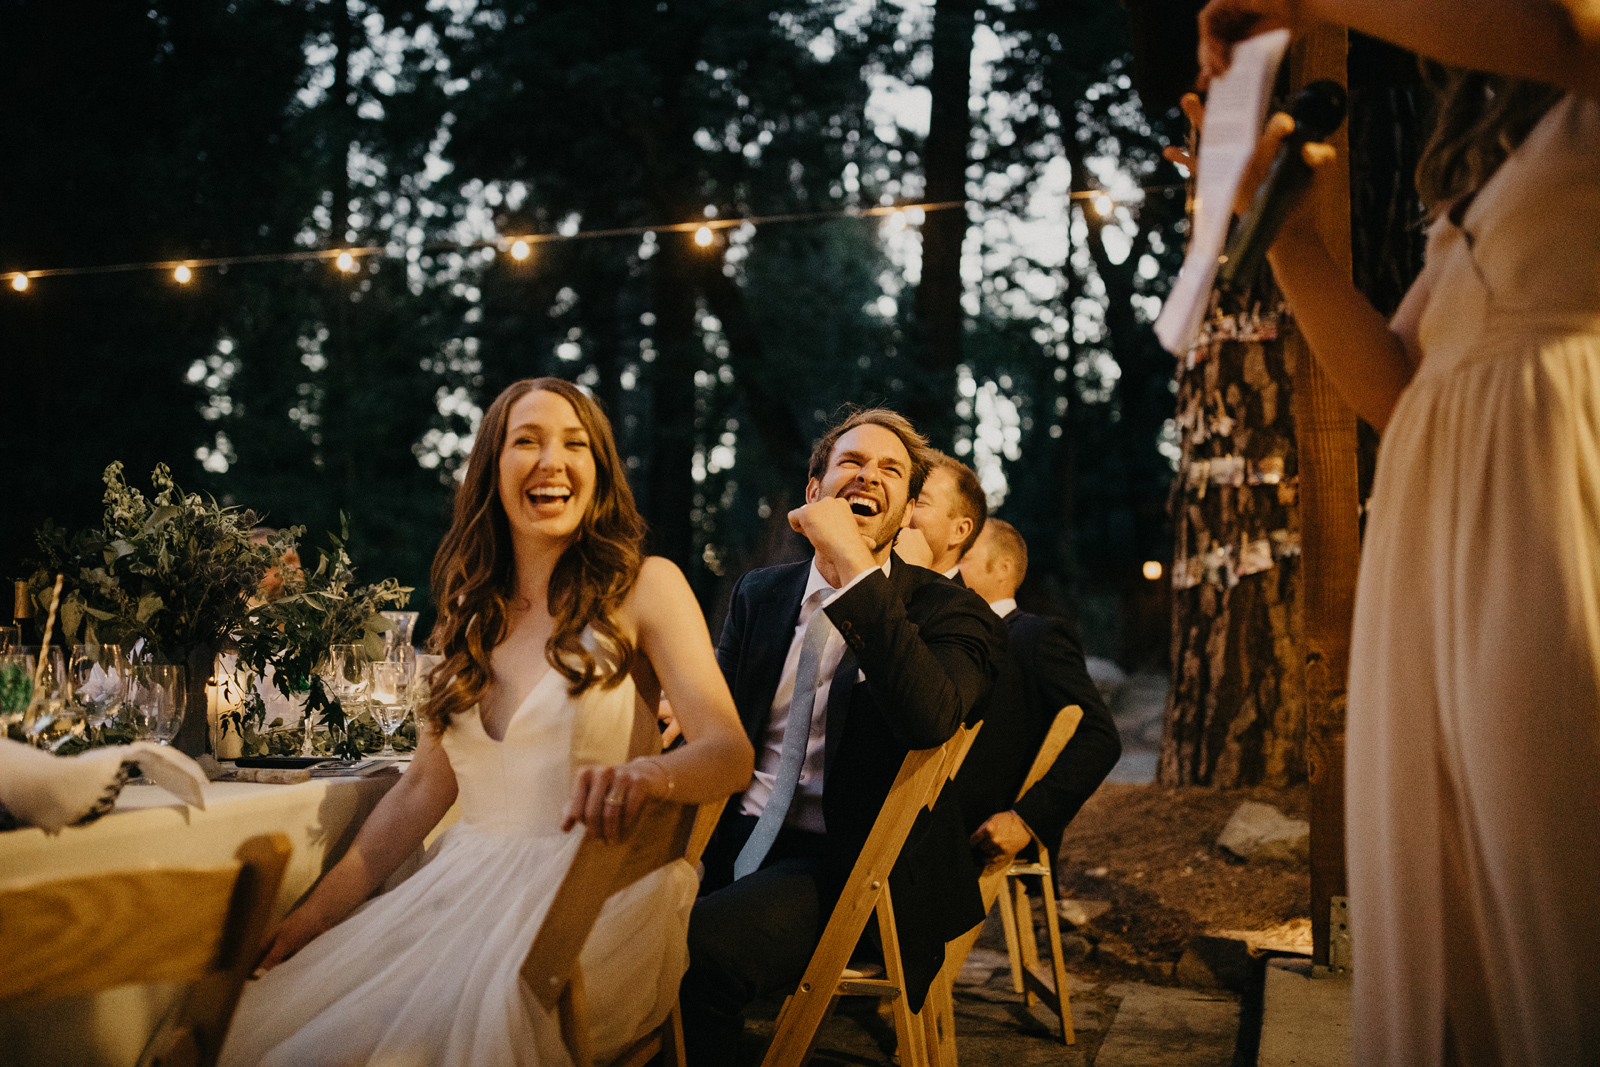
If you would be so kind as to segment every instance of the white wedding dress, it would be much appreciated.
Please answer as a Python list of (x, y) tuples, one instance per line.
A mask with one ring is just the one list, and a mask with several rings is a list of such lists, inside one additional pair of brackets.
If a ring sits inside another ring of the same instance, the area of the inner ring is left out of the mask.
[[(457, 716), (441, 738), (459, 784), (460, 822), (441, 835), (420, 870), (392, 891), (378, 897), (245, 989), (220, 1062), (229, 1067), (381, 1064), (391, 1067), (470, 1065), (568, 1065), (556, 1022), (521, 981), (520, 968), (582, 837), (581, 828), (563, 835), (559, 827), (576, 762), (620, 762), (626, 758), (636, 707), (631, 679), (606, 692), (594, 687), (578, 698), (568, 697), (565, 678), (551, 669), (524, 699), (498, 743), (486, 733), (477, 712)], [(680, 859), (608, 900), (580, 957), (596, 1055), (602, 1063), (667, 1016), (687, 964), (686, 929), (697, 886), (695, 871)]]

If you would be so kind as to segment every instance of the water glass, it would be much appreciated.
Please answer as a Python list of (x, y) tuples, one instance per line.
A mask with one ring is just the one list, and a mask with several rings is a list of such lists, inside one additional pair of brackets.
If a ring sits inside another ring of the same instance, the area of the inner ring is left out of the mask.
[(404, 722), (408, 714), (411, 685), (406, 676), (405, 663), (393, 661), (385, 661), (371, 664), (372, 681), (369, 705), (374, 719), (384, 736), (384, 747), (379, 756), (392, 757), (398, 755), (392, 744), (393, 735)]
[(13, 625), (0, 626), (0, 655), (6, 654), (17, 651), (20, 646), (20, 627)]
[(170, 745), (182, 724), (185, 683), (185, 670), (183, 666), (145, 664), (133, 668), (131, 676), (131, 691), (129, 699), (135, 710), (135, 732), (140, 739)]

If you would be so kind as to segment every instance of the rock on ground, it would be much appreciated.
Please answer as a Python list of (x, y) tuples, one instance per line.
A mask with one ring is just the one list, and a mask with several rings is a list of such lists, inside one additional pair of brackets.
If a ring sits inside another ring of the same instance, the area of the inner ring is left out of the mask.
[(1308, 862), (1310, 825), (1307, 821), (1289, 818), (1272, 805), (1248, 800), (1240, 804), (1217, 839), (1218, 846), (1241, 858), (1249, 860), (1277, 860), (1297, 862)]

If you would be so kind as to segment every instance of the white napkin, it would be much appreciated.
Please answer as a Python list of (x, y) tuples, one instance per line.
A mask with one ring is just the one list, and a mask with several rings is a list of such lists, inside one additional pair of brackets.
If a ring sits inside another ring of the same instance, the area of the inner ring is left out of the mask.
[(130, 766), (136, 763), (147, 777), (185, 803), (204, 811), (202, 787), (208, 779), (193, 759), (172, 748), (147, 742), (96, 749), (74, 756), (60, 757), (9, 739), (0, 739), (0, 805), (21, 824), (35, 826), (54, 834), (66, 825), (88, 822), (110, 811), (128, 776)]

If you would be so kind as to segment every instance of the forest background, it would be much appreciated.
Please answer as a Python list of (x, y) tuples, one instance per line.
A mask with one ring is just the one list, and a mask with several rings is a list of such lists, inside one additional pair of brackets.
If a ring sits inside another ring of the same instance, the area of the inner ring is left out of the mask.
[[(164, 461), (182, 485), (306, 529), (314, 547), (348, 515), (350, 551), (363, 578), (399, 577), (428, 615), (427, 570), (482, 409), (512, 379), (552, 373), (587, 385), (611, 414), (655, 550), (682, 565), (716, 629), (734, 580), (748, 568), (802, 556), (783, 516), (800, 499), (810, 442), (846, 402), (899, 407), (979, 472), (997, 512), (1024, 532), (1033, 554), (1024, 604), (1080, 618), (1089, 650), (1133, 668), (1162, 665), (1169, 653), (1165, 584), (1141, 576), (1145, 560), (1171, 561), (1168, 491), (1177, 459), (1173, 365), (1149, 330), (1183, 253), (1184, 180), (1159, 152), (1185, 135), (1176, 110), (1143, 105), (1135, 83), (1129, 14), (1116, 0), (672, 0), (660, 3), (593, 0), (155, 0), (10, 0), (0, 18), (0, 144), (0, 271), (384, 245), (343, 273), (324, 260), (201, 269), (183, 286), (167, 270), (40, 278), (24, 292), (0, 291), (0, 573), (26, 574), (37, 525), (97, 522), (104, 466), (119, 459), (136, 485)], [(437, 247), (497, 238), (965, 199), (965, 210), (729, 227), (704, 248), (685, 232), (538, 243), (529, 257)]]

